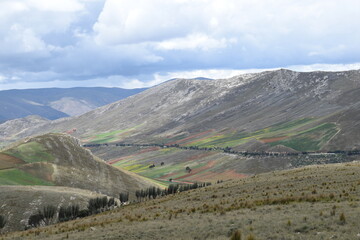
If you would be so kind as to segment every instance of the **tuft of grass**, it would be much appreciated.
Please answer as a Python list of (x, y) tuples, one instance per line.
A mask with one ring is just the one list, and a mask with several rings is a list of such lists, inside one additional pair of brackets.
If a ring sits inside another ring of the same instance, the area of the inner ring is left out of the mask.
[(235, 230), (230, 238), (230, 240), (241, 240), (241, 231), (240, 230), (236, 230), (236, 232)]
[(341, 224), (345, 224), (346, 223), (346, 219), (344, 213), (341, 213), (339, 217), (339, 220)]
[(255, 240), (255, 238), (253, 234), (251, 234), (247, 236), (246, 240)]

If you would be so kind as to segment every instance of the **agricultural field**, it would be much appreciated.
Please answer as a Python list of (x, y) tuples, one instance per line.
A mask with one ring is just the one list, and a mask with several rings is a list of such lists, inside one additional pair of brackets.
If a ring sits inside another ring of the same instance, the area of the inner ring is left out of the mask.
[(55, 184), (54, 183), (46, 181), (46, 180), (36, 177), (19, 169), (14, 168), (12, 169), (0, 170), (0, 185), (37, 185), (48, 186), (52, 186)]
[(188, 137), (185, 141), (179, 140), (175, 142), (185, 146), (194, 146), (210, 148), (217, 147), (230, 147), (235, 148), (247, 143), (252, 140), (257, 140), (270, 146), (282, 145), (293, 149), (297, 151), (316, 151), (321, 149), (339, 130), (335, 123), (319, 123), (319, 119), (307, 118), (294, 121), (282, 123), (250, 133), (244, 132), (225, 133), (221, 134), (206, 132), (206, 136), (201, 135), (193, 137)]

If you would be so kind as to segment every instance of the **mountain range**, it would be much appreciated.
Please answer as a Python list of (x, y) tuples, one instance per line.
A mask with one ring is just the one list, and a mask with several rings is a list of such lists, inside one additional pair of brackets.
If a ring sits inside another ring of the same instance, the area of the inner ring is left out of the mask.
[[(163, 143), (177, 143), (188, 146), (193, 145), (205, 147), (226, 146), (239, 150), (256, 149), (268, 149), (274, 146), (282, 145), (297, 151), (340, 150), (357, 149), (360, 145), (359, 131), (360, 77), (360, 71), (332, 72), (298, 72), (282, 69), (281, 70), (236, 76), (232, 78), (206, 81), (181, 79), (170, 81), (114, 103), (99, 108), (79, 116), (21, 127), (16, 133), (2, 134), (1, 138), (14, 139), (52, 131), (64, 132), (76, 129), (73, 135), (85, 142), (99, 143), (104, 142)], [(3, 132), (4, 126), (0, 124), (0, 131)]]
[(31, 115), (38, 115), (44, 118), (52, 120), (69, 116), (79, 115), (96, 108), (119, 100), (140, 92), (145, 89), (132, 89), (110, 88), (95, 87), (89, 88), (79, 87), (77, 88), (50, 88), (36, 89), (14, 90), (8, 90), (0, 91), (0, 123), (8, 120), (25, 117)]
[[(280, 191), (277, 186), (271, 186), (271, 195), (281, 195), (280, 199), (273, 197), (274, 201), (291, 201), (303, 206), (303, 202), (319, 201), (318, 209), (328, 209), (322, 202), (333, 201), (351, 201), (345, 193), (337, 193), (344, 179), (337, 169), (343, 169), (355, 179), (354, 169), (358, 168), (358, 164), (343, 164), (325, 168), (312, 167), (275, 174), (275, 171), (317, 164), (350, 162), (358, 159), (358, 152), (360, 148), (359, 126), (360, 122), (360, 71), (330, 72), (296, 72), (284, 69), (241, 75), (226, 79), (174, 79), (121, 100), (92, 110), (81, 115), (51, 120), (35, 115), (10, 120), (0, 124), (0, 136), (2, 149), (0, 153), (0, 185), (15, 185), (0, 187), (10, 198), (0, 198), (4, 203), (0, 208), (0, 214), (9, 213), (11, 225), (10, 230), (21, 229), (28, 217), (50, 201), (59, 208), (66, 203), (73, 202), (85, 207), (90, 198), (97, 196), (116, 196), (121, 192), (129, 192), (133, 200), (136, 191), (153, 186), (167, 187), (171, 184), (190, 184), (198, 182), (218, 182), (237, 179), (243, 183), (250, 183), (249, 187), (237, 194), (248, 194), (246, 200), (258, 195), (252, 202), (252, 206), (262, 202), (261, 212), (274, 202), (264, 195), (270, 187), (264, 183), (270, 179), (277, 185), (284, 181), (291, 181), (303, 191), (303, 195), (294, 197), (291, 185), (282, 186)], [(214, 193), (221, 190), (223, 198), (231, 193), (222, 190), (225, 185), (237, 192), (238, 184), (234, 182), (220, 186), (195, 192), (175, 199), (170, 197), (158, 201), (160, 207), (145, 203), (139, 210), (125, 211), (127, 221), (135, 221), (131, 215), (135, 212), (136, 221), (156, 220), (159, 216), (170, 219), (180, 213), (172, 205), (180, 206), (189, 214), (205, 213), (209, 201), (191, 209), (183, 202), (198, 201), (200, 195), (205, 199), (219, 199), (218, 204), (228, 206), (221, 212), (215, 204), (212, 211), (221, 215), (240, 210), (227, 202)], [(172, 211), (170, 216), (150, 210), (164, 207), (169, 200)], [(331, 192), (324, 182), (330, 172), (334, 172)], [(238, 207), (253, 210), (245, 199)], [(305, 182), (300, 179), (309, 179), (314, 177), (315, 181)], [(11, 206), (13, 199), (23, 199)], [(109, 223), (119, 221), (110, 217)], [(261, 188), (256, 186), (261, 178)], [(257, 194), (251, 196), (248, 190)], [(217, 229), (222, 235), (224, 229)], [(65, 231), (73, 232), (73, 227)], [(140, 212), (149, 212), (141, 216)]]

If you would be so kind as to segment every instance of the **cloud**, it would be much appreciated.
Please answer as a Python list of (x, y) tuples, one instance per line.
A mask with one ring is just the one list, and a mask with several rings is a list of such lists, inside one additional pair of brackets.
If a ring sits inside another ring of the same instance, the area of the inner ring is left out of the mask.
[(360, 62), (360, 33), (358, 29), (360, 2), (356, 0), (343, 0), (340, 5), (338, 0), (307, 0), (299, 1), (277, 0), (227, 0), (226, 2), (218, 0), (151, 0), (50, 0), (1, 0), (0, 5), (0, 73), (3, 78), (0, 84), (10, 86), (22, 82), (37, 83), (36, 87), (47, 82), (61, 86), (78, 84), (91, 85), (98, 81), (99, 85), (115, 84), (117, 86), (149, 86), (163, 80), (162, 76), (171, 78), (173, 73), (187, 76), (191, 73), (219, 76), (221, 72), (249, 69), (269, 69), (290, 66), (334, 66), (328, 64), (348, 64)]
[(212, 49), (219, 48), (226, 48), (228, 44), (235, 43), (236, 43), (236, 38), (228, 39), (224, 38), (218, 39), (212, 38), (204, 34), (200, 34), (199, 33), (195, 34), (192, 34), (187, 36), (183, 38), (176, 38), (168, 40), (162, 41), (156, 44), (156, 48), (160, 50), (184, 50), (189, 49), (187, 50), (199, 49), (205, 51)]

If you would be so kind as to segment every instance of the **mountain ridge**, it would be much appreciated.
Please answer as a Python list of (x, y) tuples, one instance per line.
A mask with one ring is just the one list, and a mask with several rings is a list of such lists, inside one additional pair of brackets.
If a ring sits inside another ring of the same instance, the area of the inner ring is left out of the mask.
[[(358, 95), (360, 91), (360, 72), (356, 70), (341, 72), (297, 72), (289, 70), (281, 69), (280, 70), (240, 75), (232, 78), (206, 81), (200, 80), (178, 79), (166, 82), (136, 95), (102, 107), (79, 116), (45, 123), (31, 129), (26, 129), (16, 136), (21, 137), (52, 131), (64, 132), (73, 129), (77, 130), (72, 134), (86, 142), (93, 141), (94, 137), (102, 133), (115, 136), (111, 140), (146, 143), (158, 142), (173, 138), (187, 137), (209, 131), (208, 137), (213, 137), (217, 134), (223, 132), (227, 135), (235, 133), (242, 134), (251, 134), (260, 130), (288, 122), (301, 121), (309, 118), (308, 130), (326, 123), (326, 127), (333, 132), (341, 130), (350, 133), (346, 128), (350, 125), (345, 121), (358, 121), (351, 116), (357, 111), (356, 107), (360, 102)], [(331, 141), (335, 141), (342, 134), (333, 134), (329, 143), (322, 142), (317, 148), (327, 150), (332, 147)], [(352, 144), (344, 143), (339, 145), (338, 149), (352, 149), (357, 146), (360, 139)], [(347, 117), (339, 118), (340, 114)], [(297, 135), (302, 135), (300, 130)]]
[(77, 87), (75, 88), (54, 88), (26, 89), (22, 90), (18, 89), (0, 91), (0, 123), (9, 120), (17, 118), (25, 117), (29, 115), (39, 115), (45, 118), (52, 120), (68, 116), (79, 115), (96, 108), (97, 107), (105, 105), (135, 94), (144, 90), (145, 89), (127, 89), (115, 88), (93, 87)]

